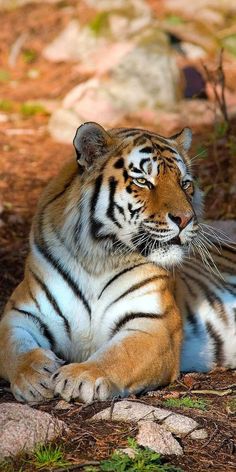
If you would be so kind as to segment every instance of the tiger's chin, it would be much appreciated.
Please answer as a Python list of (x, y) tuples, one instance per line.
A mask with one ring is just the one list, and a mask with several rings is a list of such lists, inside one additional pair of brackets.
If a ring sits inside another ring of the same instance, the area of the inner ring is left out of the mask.
[(166, 248), (160, 248), (156, 250), (151, 252), (147, 257), (148, 260), (159, 266), (161, 266), (165, 268), (170, 268), (179, 264), (183, 261), (185, 254), (184, 248), (179, 245), (175, 244), (174, 244)]

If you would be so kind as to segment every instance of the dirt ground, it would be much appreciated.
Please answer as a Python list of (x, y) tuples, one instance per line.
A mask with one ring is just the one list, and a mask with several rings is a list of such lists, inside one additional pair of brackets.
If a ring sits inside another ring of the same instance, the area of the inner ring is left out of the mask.
[[(21, 112), (22, 103), (29, 100), (48, 100), (53, 107), (53, 101), (60, 99), (75, 85), (83, 80), (71, 63), (50, 64), (41, 55), (42, 48), (52, 40), (74, 15), (73, 6), (84, 18), (92, 15), (92, 11), (84, 8), (82, 1), (77, 8), (77, 2), (69, 1), (50, 4), (35, 4), (1, 13), (0, 22), (0, 103), (4, 98), (0, 131), (0, 311), (13, 289), (22, 278), (24, 261), (28, 248), (28, 236), (32, 217), (36, 207), (38, 197), (46, 183), (73, 154), (72, 146), (57, 143), (48, 135), (47, 126), (49, 115), (43, 110), (33, 116)], [(188, 393), (194, 397), (194, 389), (207, 390), (215, 390), (213, 394), (197, 394), (209, 402), (207, 411), (184, 409), (185, 413), (194, 418), (207, 429), (209, 436), (207, 440), (194, 441), (187, 437), (181, 439), (185, 454), (180, 458), (168, 458), (172, 463), (181, 466), (185, 472), (203, 472), (207, 471), (226, 472), (236, 470), (235, 454), (236, 448), (234, 429), (235, 412), (229, 406), (235, 398), (236, 381), (235, 372), (217, 371), (207, 375), (186, 376), (166, 390), (157, 391), (155, 396), (141, 396), (139, 400), (159, 406), (172, 390), (179, 393), (180, 397)], [(214, 128), (198, 130), (194, 137), (193, 156), (198, 153), (200, 148), (206, 150), (205, 156), (196, 161), (196, 172), (206, 193), (206, 216), (213, 219), (233, 219), (236, 215), (235, 184), (236, 170), (236, 121), (231, 122), (231, 132), (228, 136)], [(60, 412), (54, 409), (56, 401), (39, 407), (51, 412), (64, 420), (70, 427), (71, 431), (63, 439), (68, 458), (75, 461), (106, 458), (115, 448), (126, 445), (126, 436), (135, 436), (136, 430), (135, 425), (114, 424), (113, 422), (91, 424), (83, 421), (102, 407), (96, 403), (86, 407), (79, 404), (72, 404), (69, 411)], [(23, 31), (28, 31), (29, 36), (24, 50), (34, 51), (34, 55), (20, 54), (13, 69), (8, 63), (9, 49)], [(11, 394), (6, 391), (4, 382), (0, 395), (0, 401), (13, 401)], [(122, 125), (138, 126), (128, 116)], [(32, 78), (32, 69), (38, 71), (36, 77)], [(229, 389), (228, 395), (220, 396), (219, 394)], [(10, 111), (5, 103), (11, 102)], [(16, 472), (19, 467), (15, 464)], [(3, 69), (5, 76), (1, 75)]]

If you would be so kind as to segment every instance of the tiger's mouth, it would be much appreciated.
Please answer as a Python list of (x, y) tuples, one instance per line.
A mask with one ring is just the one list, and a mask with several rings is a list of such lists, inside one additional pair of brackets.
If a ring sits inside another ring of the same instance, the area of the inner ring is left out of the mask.
[(164, 244), (168, 246), (171, 245), (177, 245), (181, 246), (183, 245), (181, 241), (179, 236), (177, 236), (173, 238), (168, 241), (167, 240)]

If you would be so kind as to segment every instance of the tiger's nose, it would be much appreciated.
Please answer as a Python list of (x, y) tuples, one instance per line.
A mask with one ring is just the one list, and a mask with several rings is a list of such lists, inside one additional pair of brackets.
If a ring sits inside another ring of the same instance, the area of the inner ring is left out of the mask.
[(191, 212), (178, 212), (174, 214), (168, 213), (169, 218), (181, 229), (184, 229), (191, 220), (193, 217), (193, 213)]

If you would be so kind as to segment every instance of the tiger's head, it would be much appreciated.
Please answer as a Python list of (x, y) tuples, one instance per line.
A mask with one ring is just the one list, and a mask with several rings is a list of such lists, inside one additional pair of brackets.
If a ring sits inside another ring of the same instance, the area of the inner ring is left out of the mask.
[(191, 172), (191, 162), (187, 153), (191, 144), (192, 133), (190, 129), (186, 128), (176, 135), (166, 138), (151, 132), (140, 129), (113, 129), (107, 132), (100, 125), (91, 122), (85, 124), (78, 128), (74, 141), (82, 182), (83, 219), (87, 221), (86, 228), (81, 236), (84, 240), (88, 241), (88, 237), (92, 238), (94, 244), (100, 247), (110, 255), (119, 255), (138, 253), (154, 263), (164, 267), (170, 267), (181, 262), (185, 253), (198, 233), (198, 216), (201, 210), (201, 193), (194, 181)]

